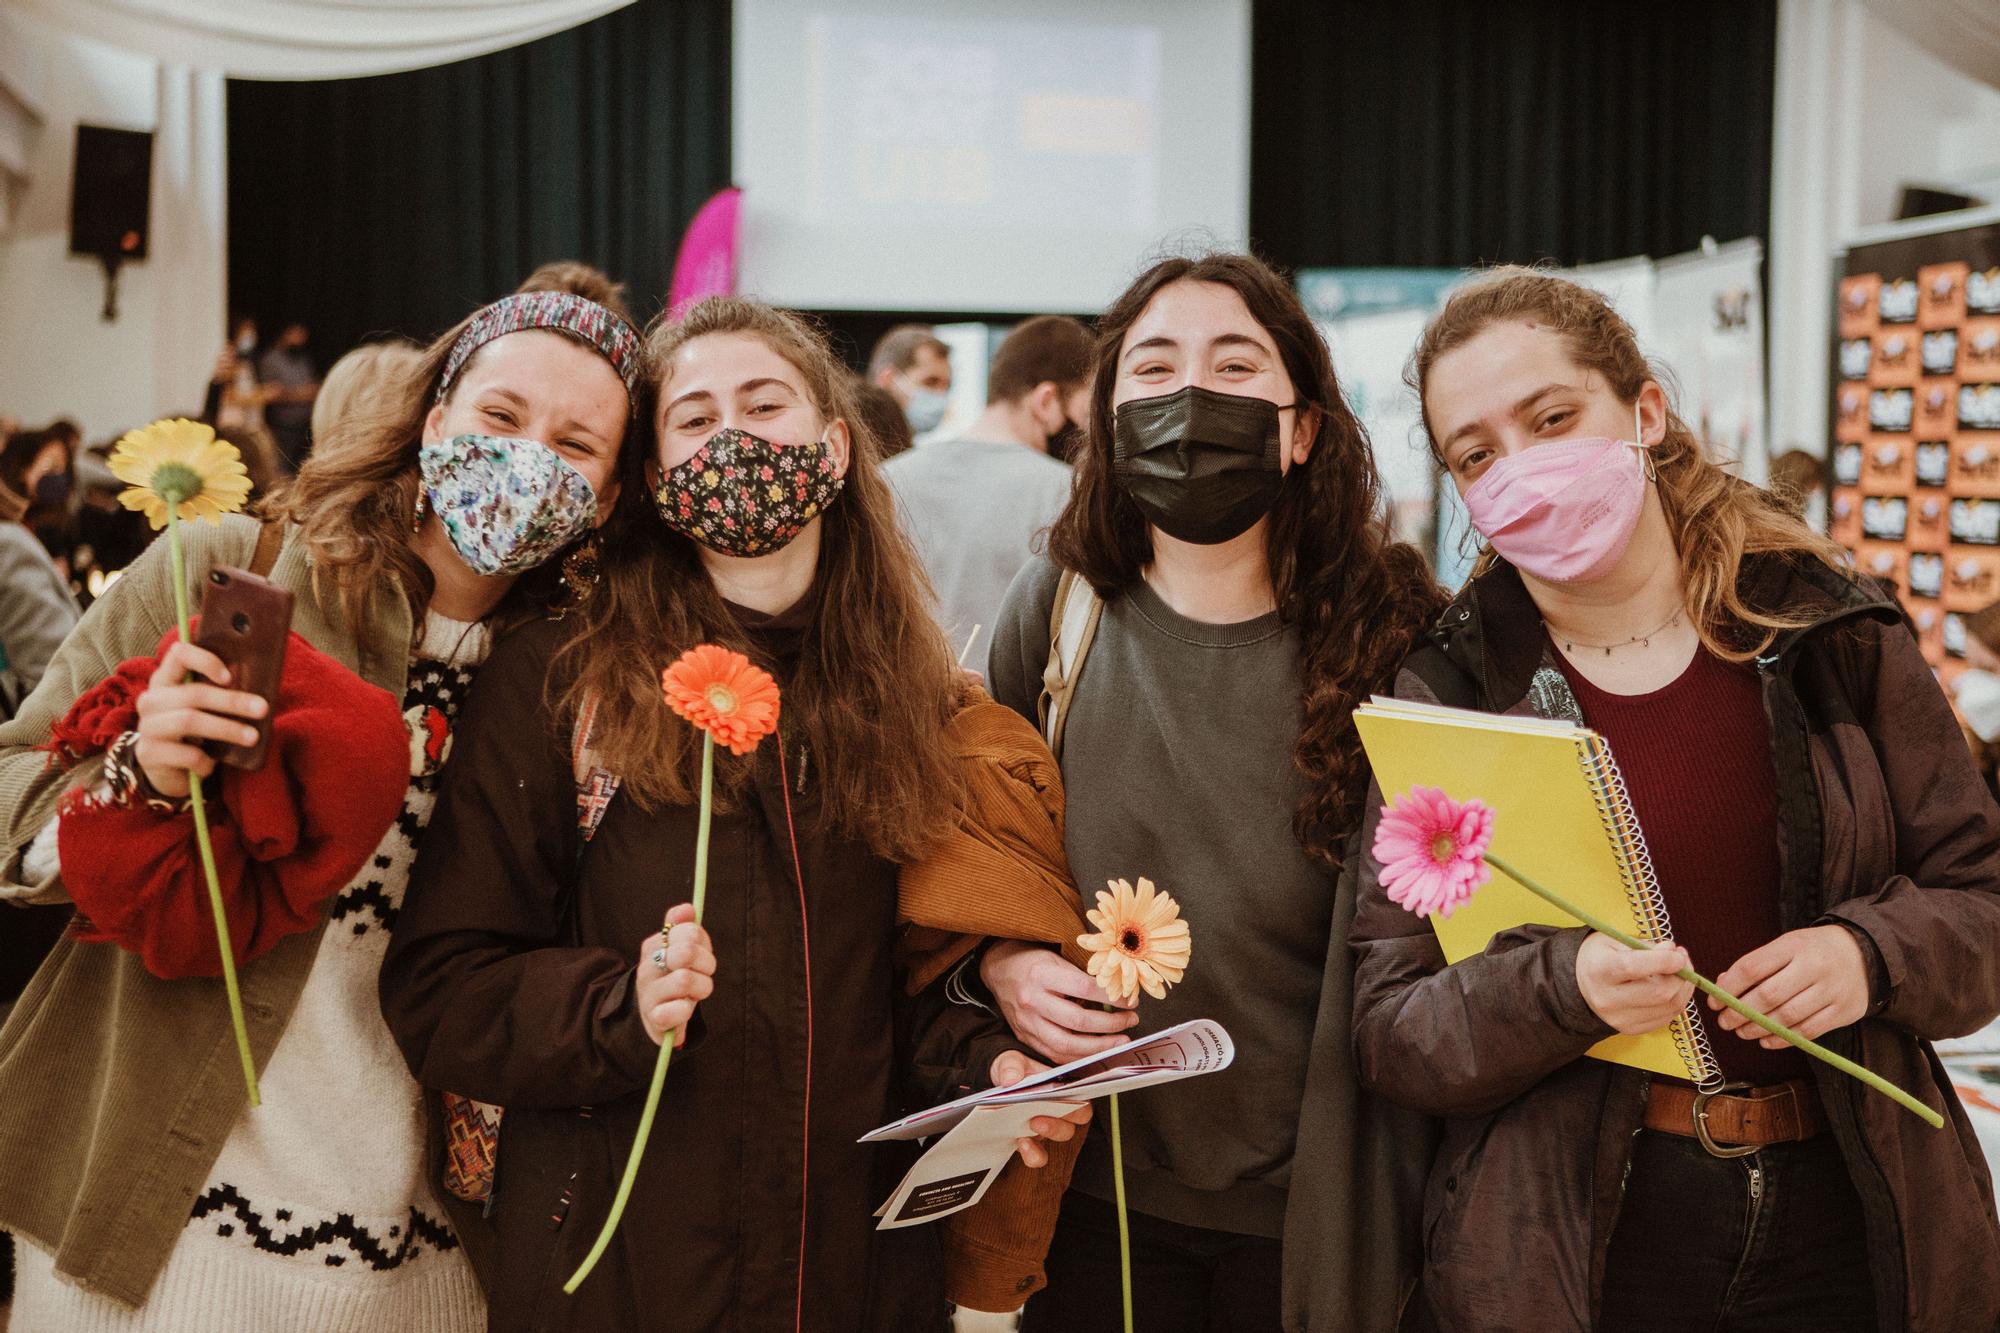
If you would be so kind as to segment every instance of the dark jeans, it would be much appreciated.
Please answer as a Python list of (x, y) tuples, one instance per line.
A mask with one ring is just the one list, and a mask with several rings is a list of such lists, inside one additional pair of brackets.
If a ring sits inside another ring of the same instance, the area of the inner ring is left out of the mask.
[[(1280, 1243), (1273, 1239), (1191, 1227), (1129, 1211), (1136, 1328), (1151, 1333), (1280, 1333)], [(1115, 1206), (1074, 1190), (1066, 1194), (1046, 1263), (1048, 1286), (1028, 1301), (1021, 1333), (1117, 1333), (1122, 1327), (1119, 1233)]]
[(1861, 1204), (1831, 1132), (1802, 1143), (1778, 1144), (1734, 1160), (1713, 1157), (1694, 1139), (1646, 1130), (1638, 1135), (1622, 1212), (1610, 1242), (1600, 1325), (1602, 1333), (1653, 1330), (1676, 1333), (1872, 1333), (1877, 1327)]

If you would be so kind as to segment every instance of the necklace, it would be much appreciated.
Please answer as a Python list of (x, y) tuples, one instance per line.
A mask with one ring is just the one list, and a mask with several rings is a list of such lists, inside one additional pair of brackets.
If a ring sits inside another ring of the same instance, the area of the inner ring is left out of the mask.
[(1650, 646), (1650, 639), (1679, 623), (1683, 614), (1683, 609), (1677, 609), (1666, 621), (1643, 634), (1612, 644), (1595, 644), (1574, 640), (1565, 635), (1559, 635), (1545, 619), (1541, 622), (1551, 636), (1559, 640), (1567, 652), (1574, 653), (1577, 649), (1600, 650), (1608, 656), (1615, 650), (1633, 645)]

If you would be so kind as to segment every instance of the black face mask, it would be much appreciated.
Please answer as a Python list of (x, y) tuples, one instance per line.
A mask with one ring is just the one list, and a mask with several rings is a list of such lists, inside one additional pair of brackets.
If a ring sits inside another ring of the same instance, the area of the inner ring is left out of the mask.
[(1180, 540), (1199, 545), (1220, 544), (1247, 531), (1274, 506), (1283, 479), (1277, 405), (1263, 398), (1224, 394), (1190, 386), (1172, 394), (1126, 402), (1116, 410), (1113, 435), (1113, 474), (1154, 526)]

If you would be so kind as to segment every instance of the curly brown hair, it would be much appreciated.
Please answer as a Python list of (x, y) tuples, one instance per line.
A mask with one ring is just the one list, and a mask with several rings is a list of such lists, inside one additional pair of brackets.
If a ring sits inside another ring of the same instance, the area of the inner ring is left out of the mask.
[[(961, 783), (946, 729), (965, 691), (952, 652), (930, 614), (922, 567), (896, 519), (877, 444), (854, 409), (849, 377), (820, 332), (798, 316), (743, 297), (711, 297), (648, 333), (644, 411), (650, 423), (679, 349), (707, 335), (744, 334), (758, 339), (798, 370), (810, 401), (826, 422), (846, 421), (854, 445), (842, 492), (821, 518), (820, 546), (799, 663), (784, 686), (782, 731), (789, 742), (808, 741), (827, 825), (895, 860), (912, 858), (952, 828), (961, 810)], [(567, 619), (575, 626), (557, 653), (549, 690), (558, 720), (573, 720), (587, 701), (596, 704), (592, 743), (629, 795), (646, 808), (693, 803), (698, 789), (700, 748), (693, 731), (663, 706), (661, 668), (698, 643), (718, 643), (757, 658), (757, 648), (708, 575), (695, 542), (665, 526), (654, 507), (643, 464), (634, 458), (623, 472), (620, 498), (605, 529), (604, 582), (586, 605)], [(753, 761), (718, 755), (717, 788), (725, 803), (739, 799)]]
[(1399, 665), (1446, 602), (1421, 552), (1392, 538), (1384, 514), (1380, 476), (1364, 429), (1343, 398), (1326, 344), (1297, 296), (1280, 274), (1254, 256), (1227, 253), (1164, 259), (1148, 269), (1115, 301), (1099, 322), (1093, 369), (1091, 418), (1070, 503), (1050, 533), (1049, 555), (1107, 597), (1137, 581), (1153, 555), (1147, 519), (1112, 475), (1112, 400), (1120, 349), (1129, 330), (1159, 291), (1177, 282), (1212, 282), (1232, 289), (1275, 343), (1302, 405), (1317, 408), (1321, 420), (1309, 458), (1288, 473), (1270, 517), (1266, 559), (1279, 615), (1300, 634), (1304, 719), (1292, 757), (1307, 786), (1292, 825), (1307, 853), (1338, 868), (1343, 844), (1356, 826), (1371, 775), (1351, 716), (1356, 705), (1390, 686)]
[[(1707, 650), (1727, 660), (1744, 662), (1764, 653), (1782, 632), (1812, 623), (1812, 614), (1751, 605), (1738, 586), (1745, 556), (1764, 553), (1822, 564), (1845, 575), (1852, 574), (1843, 549), (1805, 524), (1788, 495), (1765, 490), (1735, 477), (1707, 454), (1698, 438), (1674, 410), (1669, 396), (1664, 437), (1649, 449), (1662, 508), (1684, 571), (1687, 614)], [(1630, 325), (1599, 292), (1549, 272), (1509, 265), (1454, 293), (1425, 329), (1406, 369), (1405, 380), (1418, 394), (1434, 460), (1443, 467), (1423, 396), (1437, 360), (1500, 321), (1529, 320), (1562, 336), (1575, 364), (1604, 377), (1621, 402), (1633, 404), (1649, 381), (1664, 384), (1665, 376), (1648, 362)], [(1490, 547), (1480, 554), (1481, 572), (1495, 559)]]

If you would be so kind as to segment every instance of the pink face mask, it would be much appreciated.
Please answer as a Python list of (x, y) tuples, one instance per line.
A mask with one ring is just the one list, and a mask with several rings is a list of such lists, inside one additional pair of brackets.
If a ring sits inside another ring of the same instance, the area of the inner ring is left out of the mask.
[[(1646, 481), (1642, 444), (1600, 437), (1565, 440), (1536, 446), (1490, 464), (1464, 497), (1474, 527), (1515, 567), (1548, 583), (1581, 583), (1605, 577), (1625, 553), (1643, 507)], [(1635, 442), (1640, 438), (1638, 411), (1635, 403)]]

